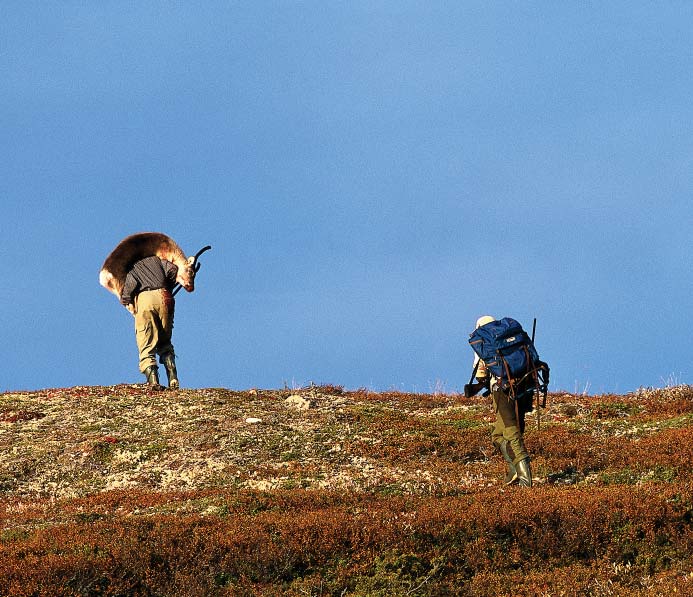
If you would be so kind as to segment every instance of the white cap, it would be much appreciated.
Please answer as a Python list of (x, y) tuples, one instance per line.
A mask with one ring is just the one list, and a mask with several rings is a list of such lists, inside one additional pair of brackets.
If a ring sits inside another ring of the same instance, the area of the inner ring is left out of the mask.
[(482, 326), (494, 321), (495, 321), (495, 318), (489, 315), (486, 315), (479, 318), (476, 323), (476, 327), (477, 329)]

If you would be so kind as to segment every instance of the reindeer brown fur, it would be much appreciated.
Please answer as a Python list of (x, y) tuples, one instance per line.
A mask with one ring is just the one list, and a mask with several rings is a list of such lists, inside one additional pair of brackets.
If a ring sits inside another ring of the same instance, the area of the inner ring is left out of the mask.
[(106, 259), (100, 271), (99, 279), (100, 284), (119, 298), (129, 270), (135, 262), (146, 257), (155, 256), (169, 261), (178, 267), (177, 282), (189, 292), (194, 291), (194, 257), (187, 258), (175, 241), (166, 235), (158, 232), (144, 232), (131, 235), (121, 241)]

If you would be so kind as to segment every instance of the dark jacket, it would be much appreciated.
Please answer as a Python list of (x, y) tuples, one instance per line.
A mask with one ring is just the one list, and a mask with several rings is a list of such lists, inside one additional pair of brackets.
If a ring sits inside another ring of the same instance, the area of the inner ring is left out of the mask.
[(163, 288), (170, 290), (174, 287), (178, 270), (177, 266), (168, 261), (155, 256), (151, 256), (140, 260), (135, 263), (127, 274), (121, 295), (121, 303), (126, 306), (132, 303), (135, 296), (143, 291), (150, 290), (155, 290)]

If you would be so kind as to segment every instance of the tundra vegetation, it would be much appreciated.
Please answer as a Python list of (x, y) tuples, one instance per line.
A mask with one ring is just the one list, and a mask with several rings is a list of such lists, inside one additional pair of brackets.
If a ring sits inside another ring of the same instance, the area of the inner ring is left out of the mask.
[(380, 596), (464, 595), (475, 596), (628, 596), (693, 594), (693, 386), (645, 389), (626, 395), (550, 394), (546, 410), (528, 416), (526, 439), (537, 483), (532, 489), (503, 486), (504, 462), (490, 448), (489, 429), (493, 417), (488, 399), (437, 392), (433, 394), (379, 393), (324, 385), (296, 390), (249, 390), (206, 389), (153, 392), (138, 384), (109, 387), (80, 387), (0, 394), (0, 596), (100, 595), (127, 596), (199, 595)]

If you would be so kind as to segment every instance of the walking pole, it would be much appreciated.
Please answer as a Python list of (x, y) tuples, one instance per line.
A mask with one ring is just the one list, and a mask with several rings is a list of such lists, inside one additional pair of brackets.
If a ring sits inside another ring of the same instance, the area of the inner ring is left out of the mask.
[[(541, 416), (539, 403), (537, 398), (537, 406), (536, 410), (537, 416), (537, 431), (540, 431), (540, 424)], [(531, 338), (533, 346), (534, 344), (537, 320), (536, 316), (533, 320), (532, 334)], [(538, 390), (535, 386), (535, 388), (533, 392), (538, 399)]]

